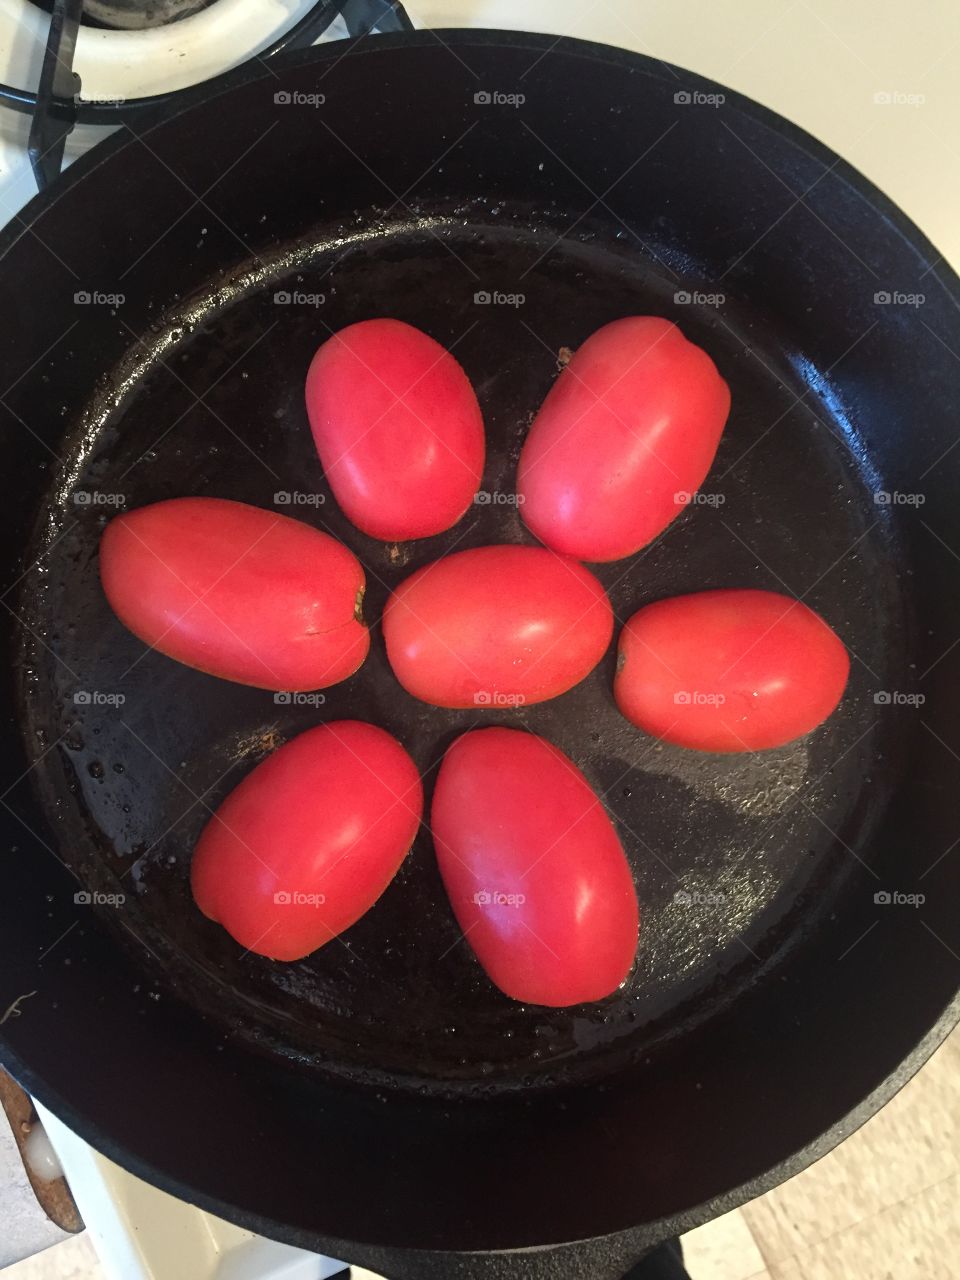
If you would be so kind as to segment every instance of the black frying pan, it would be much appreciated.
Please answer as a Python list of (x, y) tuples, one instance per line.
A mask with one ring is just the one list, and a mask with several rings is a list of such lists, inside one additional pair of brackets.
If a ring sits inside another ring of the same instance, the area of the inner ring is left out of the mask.
[[(956, 1022), (960, 943), (955, 805), (960, 777), (958, 282), (925, 240), (878, 192), (807, 136), (756, 106), (682, 71), (613, 49), (528, 35), (445, 31), (310, 50), (134, 137), (126, 129), (83, 159), (2, 234), (5, 610), (2, 1007), (33, 991), (2, 1027), (4, 1059), (24, 1085), (102, 1151), (163, 1188), (257, 1231), (401, 1276), (617, 1274), (654, 1243), (759, 1193), (834, 1146), (895, 1092)], [(788, 590), (822, 612), (856, 656), (841, 710), (802, 743), (754, 756), (712, 757), (662, 746), (630, 728), (612, 704), (613, 653), (569, 695), (516, 713), (439, 711), (412, 700), (391, 678), (377, 630), (370, 660), (319, 707), (285, 705), (148, 653), (112, 616), (97, 585), (97, 542), (115, 493), (130, 507), (181, 494), (211, 494), (273, 507), (276, 492), (326, 494), (325, 504), (284, 508), (342, 537), (364, 560), (374, 623), (390, 588), (414, 568), (451, 549), (528, 538), (510, 504), (477, 505), (449, 534), (392, 550), (357, 533), (330, 499), (308, 433), (301, 390), (311, 352), (334, 329), (368, 316), (396, 315), (452, 347), (476, 385), (488, 424), (486, 491), (509, 493), (527, 421), (556, 377), (558, 353), (614, 317), (641, 312), (669, 315), (710, 352), (732, 387), (734, 412), (704, 492), (723, 498), (691, 508), (640, 556), (599, 569), (619, 618), (665, 594), (734, 585)], [(438, 878), (427, 830), (383, 900), (341, 940), (293, 966), (245, 954), (191, 905), (189, 854), (208, 813), (270, 746), (325, 718), (365, 716), (399, 735), (432, 783), (444, 746), (470, 724), (505, 722), (543, 733), (580, 763), (619, 823), (643, 904), (642, 951), (626, 989), (602, 1004), (560, 1012), (513, 1005), (492, 988), (461, 941)], [(76, 904), (80, 889), (127, 895), (122, 907)], [(522, 306), (474, 301), (482, 291), (525, 294)], [(121, 305), (75, 302), (78, 292), (125, 295)], [(275, 94), (325, 94), (323, 106), (275, 101)], [(323, 304), (275, 302), (276, 293), (326, 295)], [(521, 107), (475, 97), (524, 94)], [(925, 895), (918, 907), (876, 895)]]

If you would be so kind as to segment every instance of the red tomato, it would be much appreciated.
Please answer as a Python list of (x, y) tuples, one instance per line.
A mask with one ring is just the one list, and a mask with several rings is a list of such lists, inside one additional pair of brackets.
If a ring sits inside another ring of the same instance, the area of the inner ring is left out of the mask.
[(513, 706), (539, 702), (557, 696), (585, 678), (602, 657), (612, 637), (613, 613), (601, 583), (580, 564), (542, 548), (521, 546), (490, 546), (456, 553), (426, 566), (401, 583), (388, 601), (382, 622), (389, 661), (397, 678), (409, 694), (442, 707)]
[(673, 323), (658, 317), (629, 317), (604, 326), (583, 344), (558, 378), (535, 419), (521, 453), (518, 476), (521, 515), (532, 532), (552, 549), (590, 562), (610, 561), (629, 556), (656, 537), (685, 507), (706, 476), (714, 458), (729, 409), (730, 393), (707, 353), (688, 341)]
[(632, 967), (638, 939), (638, 907), (630, 870), (610, 818), (582, 773), (569, 758), (547, 740), (519, 730), (492, 728), (462, 734), (447, 752), (439, 773), (432, 806), (431, 821), (440, 870), (460, 927), (489, 977), (506, 995), (526, 1003), (559, 1007), (602, 999), (617, 989)]
[(485, 449), (483, 422), (475, 394), (462, 368), (448, 351), (422, 331), (395, 319), (377, 319), (350, 325), (322, 344), (311, 363), (306, 384), (306, 404), (315, 442), (330, 486), (348, 518), (365, 533), (388, 542), (436, 535), (456, 523), (469, 507), (483, 472)]
[(392, 736), (374, 725), (348, 720), (328, 723), (301, 734), (268, 757), (232, 791), (207, 824), (196, 847), (191, 870), (192, 893), (202, 913), (222, 925), (242, 947), (273, 959), (294, 961), (321, 947), (356, 921), (372, 907), (396, 874), (414, 839), (422, 814), (422, 786), (413, 760)]
[(106, 597), (118, 617), (135, 635), (159, 652), (212, 675), (257, 687), (294, 691), (318, 689), (345, 679), (363, 663), (369, 648), (369, 634), (358, 615), (366, 579), (362, 567), (351, 551), (333, 538), (291, 518), (237, 502), (212, 498), (181, 498), (157, 503), (116, 517), (105, 529), (100, 546), (100, 574)]
[(629, 620), (620, 636), (614, 692), (619, 709), (631, 722), (652, 735), (681, 746), (716, 752), (750, 751), (780, 746), (813, 730), (837, 708), (849, 674), (849, 659), (843, 643), (820, 616), (797, 600), (764, 590), (735, 589), (710, 591), (664, 600), (642, 608)]

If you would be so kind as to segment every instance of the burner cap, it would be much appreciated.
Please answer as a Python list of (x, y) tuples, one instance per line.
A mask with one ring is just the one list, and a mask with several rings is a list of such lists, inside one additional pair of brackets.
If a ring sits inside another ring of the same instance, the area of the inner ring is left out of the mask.
[[(167, 25), (189, 16), (213, 4), (217, 0), (85, 0), (82, 19), (83, 23), (115, 29), (136, 30)], [(42, 8), (50, 10), (51, 0), (33, 0)]]

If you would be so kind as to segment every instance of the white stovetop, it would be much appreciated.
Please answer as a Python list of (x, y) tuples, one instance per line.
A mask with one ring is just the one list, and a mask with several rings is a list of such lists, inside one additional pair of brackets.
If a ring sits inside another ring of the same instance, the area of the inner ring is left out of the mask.
[[(438, 28), (464, 26), (535, 30), (621, 45), (701, 73), (749, 95), (810, 131), (876, 183), (917, 223), (956, 270), (960, 267), (960, 85), (955, 71), (960, 53), (960, 4), (955, 0), (926, 0), (907, 6), (900, 0), (409, 0), (408, 11), (417, 25)], [(194, 1264), (163, 1253), (164, 1240), (183, 1243), (183, 1219), (164, 1232), (158, 1220), (170, 1211), (169, 1199), (122, 1174), (69, 1135), (61, 1134), (60, 1152), (92, 1229), (133, 1206), (142, 1229), (128, 1234), (104, 1227), (99, 1242), (110, 1277), (191, 1280), (246, 1274), (244, 1258), (257, 1275), (328, 1275), (320, 1259), (281, 1257), (268, 1273), (256, 1242), (211, 1219), (194, 1225), (208, 1245)], [(260, 48), (304, 13), (311, 0), (220, 0), (192, 29), (189, 20), (150, 36), (156, 59), (148, 73), (132, 41), (85, 32), (76, 56), (87, 96), (131, 96), (185, 84), (243, 60), (235, 21), (241, 7)], [(43, 45), (25, 35), (17, 20), (27, 12), (39, 32), (43, 23), (27, 0), (0, 0), (0, 80), (33, 88)], [(12, 216), (34, 192), (25, 152), (26, 120), (0, 109), (0, 223)], [(77, 130), (67, 145), (69, 159), (104, 135), (104, 130)], [(134, 1266), (134, 1235), (158, 1250), (138, 1271)], [(210, 1261), (218, 1249), (235, 1250), (235, 1269)]]

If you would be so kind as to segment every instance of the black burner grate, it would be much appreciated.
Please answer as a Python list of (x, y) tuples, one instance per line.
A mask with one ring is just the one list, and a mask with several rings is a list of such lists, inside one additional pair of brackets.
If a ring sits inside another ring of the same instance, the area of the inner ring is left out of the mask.
[[(41, 191), (59, 176), (67, 137), (77, 123), (109, 125), (138, 122), (146, 124), (202, 88), (196, 85), (169, 93), (117, 102), (85, 102), (80, 100), (81, 79), (72, 68), (77, 36), (84, 13), (84, 0), (53, 0), (48, 38), (37, 92), (0, 84), (0, 104), (33, 115), (28, 150), (38, 187)], [(337, 17), (342, 15), (352, 38), (378, 30), (382, 32), (413, 30), (412, 24), (399, 0), (318, 0), (310, 11), (270, 46), (256, 54), (260, 61), (288, 50), (308, 47), (323, 35)], [(168, 22), (203, 7), (200, 0), (106, 0), (107, 7), (117, 11), (169, 12)], [(206, 87), (214, 87), (236, 72), (237, 67), (205, 82)], [(97, 0), (93, 16), (104, 6), (104, 0)]]

